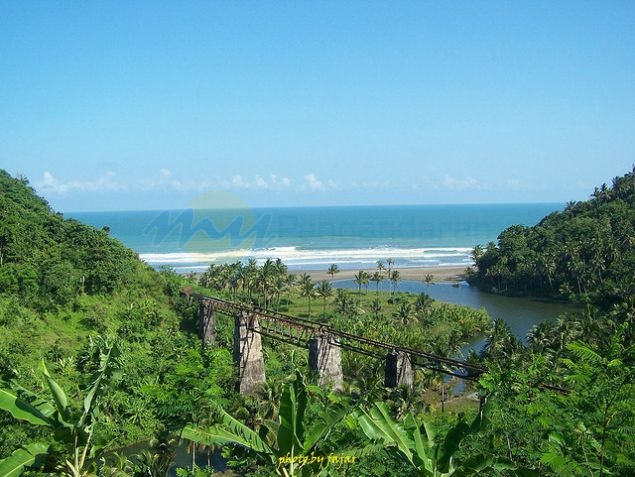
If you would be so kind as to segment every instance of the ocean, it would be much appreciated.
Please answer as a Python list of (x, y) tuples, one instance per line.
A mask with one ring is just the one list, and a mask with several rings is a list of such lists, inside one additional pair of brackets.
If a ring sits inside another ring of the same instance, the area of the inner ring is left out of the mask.
[(72, 218), (100, 228), (107, 226), (113, 236), (138, 253), (141, 259), (155, 267), (168, 266), (180, 273), (202, 272), (213, 263), (244, 262), (252, 258), (261, 263), (268, 259), (282, 259), (291, 271), (322, 270), (335, 262), (341, 270), (374, 268), (378, 260), (394, 259), (396, 268), (423, 267), (466, 266), (472, 264), (471, 253), (474, 246), (496, 240), (501, 231), (514, 224), (533, 225), (549, 213), (563, 209), (564, 204), (530, 204), (367, 206), (208, 209), (189, 209), (165, 211), (129, 211), (65, 213), (65, 218)]

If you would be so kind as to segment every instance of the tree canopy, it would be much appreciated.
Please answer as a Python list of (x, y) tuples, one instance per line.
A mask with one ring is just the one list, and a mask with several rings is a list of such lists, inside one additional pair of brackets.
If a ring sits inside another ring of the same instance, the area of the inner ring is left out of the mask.
[(530, 227), (515, 225), (503, 231), (498, 238), (498, 242), (476, 247), (473, 253), (476, 269), (471, 270), (469, 281), (483, 289), (502, 294), (544, 296), (605, 305), (611, 305), (622, 302), (635, 293), (635, 185), (635, 168), (634, 171), (613, 179), (612, 186), (604, 184), (595, 190), (589, 200), (569, 203), (562, 212), (555, 212), (542, 219), (537, 225)]

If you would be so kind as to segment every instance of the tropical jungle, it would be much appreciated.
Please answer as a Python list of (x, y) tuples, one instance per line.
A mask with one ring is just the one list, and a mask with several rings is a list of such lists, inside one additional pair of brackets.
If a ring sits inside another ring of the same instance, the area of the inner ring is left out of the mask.
[[(497, 241), (473, 248), (474, 266), (467, 271), (469, 283), (491, 293), (576, 303), (571, 312), (531, 329), (525, 343), (514, 336), (502, 321), (492, 321), (485, 311), (438, 302), (426, 295), (398, 291), (399, 274), (381, 264), (375, 274), (357, 273), (357, 290), (335, 289), (329, 279), (315, 283), (308, 274), (292, 274), (281, 261), (216, 264), (200, 275), (181, 276), (169, 269), (153, 269), (109, 234), (108, 226), (97, 229), (63, 217), (37, 196), (26, 178), (0, 171), (0, 476), (210, 476), (214, 475), (433, 476), (633, 476), (635, 463), (635, 170), (595, 189), (587, 201), (571, 203), (531, 227), (515, 226), (501, 232)], [(340, 393), (318, 384), (308, 368), (308, 351), (263, 336), (267, 382), (254, 395), (236, 393), (236, 371), (232, 354), (233, 319), (218, 314), (215, 343), (206, 345), (199, 337), (199, 296), (210, 296), (316, 321), (338, 330), (452, 358), (473, 336), (486, 335), (486, 345), (467, 360), (486, 371), (467, 384), (459, 396), (445, 397), (455, 383), (435, 369), (415, 369), (413, 387), (385, 388), (383, 363), (342, 350), (344, 389)], [(379, 289), (382, 281), (390, 284), (388, 292)]]

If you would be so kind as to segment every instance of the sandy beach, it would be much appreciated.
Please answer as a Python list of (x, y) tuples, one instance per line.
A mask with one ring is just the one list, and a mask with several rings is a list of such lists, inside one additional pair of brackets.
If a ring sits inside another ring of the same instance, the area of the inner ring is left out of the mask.
[[(428, 274), (432, 275), (434, 282), (460, 281), (465, 280), (465, 273), (466, 267), (418, 267), (396, 268), (400, 274), (401, 280), (412, 280), (423, 281), (425, 276)], [(333, 277), (327, 273), (326, 269), (322, 270), (308, 270), (293, 272), (292, 273), (299, 275), (303, 273), (309, 274), (313, 281), (329, 280)], [(340, 270), (333, 278), (333, 280), (340, 280), (353, 279), (355, 274), (360, 270)], [(378, 270), (373, 268), (364, 270), (371, 275)]]

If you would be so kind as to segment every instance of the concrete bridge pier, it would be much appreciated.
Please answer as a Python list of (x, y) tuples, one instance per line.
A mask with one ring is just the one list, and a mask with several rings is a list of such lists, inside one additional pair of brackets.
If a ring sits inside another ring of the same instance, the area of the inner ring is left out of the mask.
[(257, 315), (255, 314), (242, 311), (235, 314), (234, 331), (234, 346), (233, 353), (234, 361), (238, 368), (238, 380), (236, 384), (236, 389), (240, 394), (247, 395), (251, 394), (266, 382), (265, 375), (264, 360), (262, 350), (261, 336), (258, 332), (260, 328)]
[(215, 310), (212, 302), (208, 300), (201, 300), (199, 307), (199, 336), (202, 340), (205, 346), (214, 345), (216, 338), (216, 327)]
[(387, 387), (391, 387), (406, 386), (409, 390), (413, 390), (413, 386), (414, 376), (409, 355), (404, 352), (395, 352), (394, 350), (386, 356), (385, 378), (384, 385)]
[(343, 376), (341, 362), (341, 356), (338, 338), (332, 335), (326, 334), (320, 334), (310, 339), (309, 344), (309, 367), (311, 371), (317, 373), (319, 386), (332, 386), (333, 391), (343, 391)]

